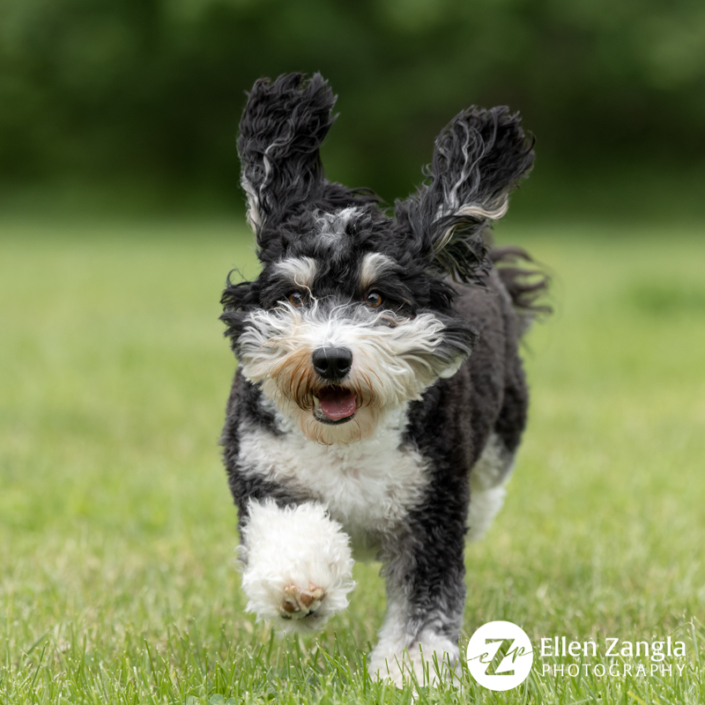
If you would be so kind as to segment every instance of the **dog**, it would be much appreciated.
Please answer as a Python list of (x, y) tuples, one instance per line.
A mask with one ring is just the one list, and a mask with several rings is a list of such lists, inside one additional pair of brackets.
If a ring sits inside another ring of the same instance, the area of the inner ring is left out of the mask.
[[(523, 266), (532, 259), (520, 248), (492, 248), (489, 226), (506, 213), (509, 193), (533, 166), (533, 142), (522, 131), (520, 117), (503, 108), (463, 110), (438, 136), (426, 182), (390, 213), (370, 189), (351, 189), (326, 179), (318, 150), (332, 124), (335, 96), (321, 75), (291, 74), (257, 81), (248, 96), (238, 140), (248, 221), (255, 234), (262, 272), (254, 281), (228, 282), (222, 298), (226, 333), (239, 363), (230, 394), (222, 440), (229, 484), (238, 512), (242, 582), (248, 610), (285, 631), (314, 631), (349, 604), (354, 557), (376, 556), (386, 580), (387, 614), (368, 664), (370, 673), (400, 685), (410, 676), (426, 681), (458, 675), (459, 642), (465, 598), (464, 553), (466, 538), (479, 538), (500, 509), (527, 417), (527, 388), (517, 347), (536, 310), (547, 278)], [(425, 663), (438, 665), (432, 675)]]

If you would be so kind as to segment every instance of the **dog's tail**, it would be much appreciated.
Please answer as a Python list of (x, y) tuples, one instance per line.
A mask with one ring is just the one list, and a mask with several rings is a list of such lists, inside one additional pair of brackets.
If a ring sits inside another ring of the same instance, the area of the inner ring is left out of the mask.
[(544, 298), (547, 294), (550, 282), (550, 277), (531, 257), (523, 248), (512, 246), (492, 247), (489, 253), (489, 257), (510, 297), (520, 322), (520, 334), (524, 334), (537, 317), (547, 315), (552, 312), (552, 307), (545, 302)]

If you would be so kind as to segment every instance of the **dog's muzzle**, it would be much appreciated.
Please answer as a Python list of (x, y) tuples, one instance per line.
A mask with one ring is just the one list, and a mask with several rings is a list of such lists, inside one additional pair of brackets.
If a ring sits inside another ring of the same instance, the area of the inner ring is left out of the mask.
[(357, 398), (355, 392), (337, 384), (346, 378), (352, 368), (353, 354), (349, 349), (342, 347), (323, 347), (315, 350), (312, 354), (312, 365), (317, 374), (328, 383), (315, 393), (317, 403), (314, 412), (315, 418), (322, 423), (333, 424), (339, 424), (344, 423), (352, 419), (357, 409)]

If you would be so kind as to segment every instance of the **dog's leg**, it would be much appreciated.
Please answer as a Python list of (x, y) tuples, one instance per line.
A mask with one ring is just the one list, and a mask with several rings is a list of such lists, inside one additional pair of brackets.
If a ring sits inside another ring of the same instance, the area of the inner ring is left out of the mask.
[(481, 455), (471, 472), (470, 478), (471, 496), (468, 518), (468, 540), (472, 542), (481, 539), (501, 508), (506, 494), (505, 485), (512, 473), (515, 458), (514, 453), (509, 451), (502, 439), (497, 433), (492, 433), (489, 438)]
[(420, 685), (431, 684), (441, 678), (453, 678), (459, 674), (459, 656), (458, 641), (462, 623), (465, 595), (463, 554), (465, 537), (466, 492), (461, 491), (447, 500), (454, 506), (450, 512), (442, 512), (443, 497), (432, 498), (409, 518), (402, 534), (387, 542), (384, 552), (388, 562), (383, 571), (387, 579), (387, 614), (378, 645), (370, 655), (370, 673), (379, 678), (389, 678), (398, 686), (413, 673)]
[(325, 509), (321, 504), (310, 502), (280, 508), (272, 499), (262, 502), (251, 501), (247, 508), (247, 519), (242, 523), (243, 544), (241, 551), (241, 559), (244, 566), (242, 584), (248, 599), (247, 610), (268, 621), (284, 631), (308, 631), (320, 628), (331, 616), (348, 606), (347, 596), (354, 586), (352, 579), (353, 562), (348, 538), (339, 524), (328, 517)]

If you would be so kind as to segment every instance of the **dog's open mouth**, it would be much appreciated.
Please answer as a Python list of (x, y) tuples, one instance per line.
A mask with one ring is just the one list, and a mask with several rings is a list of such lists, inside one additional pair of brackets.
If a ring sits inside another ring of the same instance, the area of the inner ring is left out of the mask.
[(316, 399), (316, 403), (314, 413), (315, 418), (321, 422), (331, 424), (344, 423), (352, 419), (355, 414), (357, 407), (356, 394), (351, 390), (335, 385), (330, 385), (320, 389), (315, 393)]

